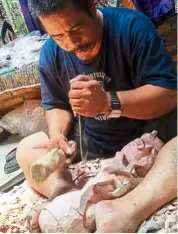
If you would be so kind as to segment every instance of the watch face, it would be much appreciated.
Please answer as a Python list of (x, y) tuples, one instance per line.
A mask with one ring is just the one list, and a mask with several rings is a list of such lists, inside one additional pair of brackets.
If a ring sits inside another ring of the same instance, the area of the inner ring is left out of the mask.
[(117, 118), (121, 117), (122, 113), (122, 110), (112, 110), (110, 114), (109, 113), (108, 118)]

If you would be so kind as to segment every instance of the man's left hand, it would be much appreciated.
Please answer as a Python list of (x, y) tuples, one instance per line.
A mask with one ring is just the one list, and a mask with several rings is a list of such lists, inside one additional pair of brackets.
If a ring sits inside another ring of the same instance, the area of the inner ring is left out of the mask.
[(70, 102), (71, 105), (74, 112), (80, 115), (90, 117), (94, 117), (101, 114), (105, 113), (109, 110), (110, 106), (110, 98), (108, 93), (104, 91), (99, 82), (89, 76), (83, 75), (79, 75), (71, 81), (71, 86), (69, 94)]

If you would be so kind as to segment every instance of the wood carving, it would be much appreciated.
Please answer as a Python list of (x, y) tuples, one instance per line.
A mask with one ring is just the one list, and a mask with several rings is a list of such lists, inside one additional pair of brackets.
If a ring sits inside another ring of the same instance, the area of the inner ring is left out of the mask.
[(70, 192), (57, 197), (53, 202), (47, 205), (41, 213), (39, 217), (39, 224), (42, 232), (48, 233), (55, 232), (61, 232), (66, 233), (70, 232), (77, 233), (86, 232), (90, 232), (94, 231), (95, 227), (95, 204), (102, 200), (108, 200), (117, 198), (123, 195), (129, 190), (130, 186), (129, 181), (125, 181), (125, 185), (116, 175), (105, 174), (101, 173), (96, 178), (92, 179), (87, 183), (83, 189), (75, 191)]
[[(164, 144), (157, 137), (157, 131), (154, 131), (149, 134), (145, 134), (140, 138), (133, 141), (124, 147), (122, 151), (117, 153), (115, 157), (107, 160), (103, 160), (100, 170), (96, 177), (89, 180), (82, 189), (68, 192), (57, 197), (42, 210), (38, 220), (41, 231), (46, 233), (57, 232), (61, 232), (65, 233), (70, 232), (74, 233), (89, 232), (94, 232), (96, 227), (95, 218), (95, 206), (99, 201), (115, 199), (122, 196), (137, 186), (148, 172), (153, 164), (157, 154)], [(42, 165), (46, 168), (51, 164), (51, 154), (47, 154), (46, 159), (48, 156), (47, 164), (43, 163)], [(52, 169), (57, 168), (58, 160), (52, 163)]]

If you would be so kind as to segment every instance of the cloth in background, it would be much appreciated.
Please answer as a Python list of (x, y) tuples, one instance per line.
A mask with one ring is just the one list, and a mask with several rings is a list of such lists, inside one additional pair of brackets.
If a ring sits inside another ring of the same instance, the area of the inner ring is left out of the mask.
[(0, 23), (1, 21), (0, 27), (2, 23), (2, 21), (6, 18), (6, 14), (5, 9), (4, 9), (2, 0), (0, 0)]
[(0, 11), (1, 21), (0, 19), (1, 27), (5, 19), (11, 25), (16, 35), (17, 36), (26, 35), (28, 34), (28, 30), (26, 26), (25, 22), (21, 9), (20, 5), (18, 0), (0, 0)]
[(8, 19), (5, 9), (3, 5), (3, 1), (1, 0), (0, 1), (0, 46), (4, 45), (2, 44), (6, 44), (8, 43), (16, 38), (16, 35), (11, 24), (8, 20)]
[(35, 21), (32, 16), (30, 8), (30, 4), (29, 0), (19, 0), (20, 4), (24, 17), (27, 27), (30, 33), (31, 32), (36, 31), (40, 31), (41, 35), (43, 35), (45, 33)]
[(121, 5), (124, 7), (132, 9), (136, 9), (134, 4), (133, 1), (134, 0), (121, 0)]
[(16, 39), (16, 37), (15, 33), (11, 25), (5, 20), (4, 21), (2, 25), (1, 34), (0, 34), (2, 42), (5, 44), (10, 43), (8, 42), (12, 41)]
[[(6, 16), (5, 9), (4, 9), (2, 0), (0, 0), (0, 33), (1, 35), (1, 31), (3, 24), (4, 21)], [(0, 35), (0, 46), (4, 44)]]
[(149, 17), (153, 22), (158, 23), (164, 20), (165, 20), (165, 18), (175, 13), (175, 1), (173, 0), (133, 0), (133, 2), (137, 10), (141, 11)]
[(28, 5), (28, 1), (26, 0), (19, 0), (20, 5), (23, 13), (26, 24), (29, 31), (30, 32), (38, 30), (38, 28), (30, 13), (30, 11)]

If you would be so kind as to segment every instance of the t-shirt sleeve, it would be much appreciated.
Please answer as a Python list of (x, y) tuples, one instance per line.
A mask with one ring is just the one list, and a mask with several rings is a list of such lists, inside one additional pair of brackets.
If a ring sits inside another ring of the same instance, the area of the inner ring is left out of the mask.
[(176, 69), (171, 57), (168, 53), (163, 39), (157, 31), (155, 27), (148, 18), (139, 13), (137, 19), (133, 22), (130, 33), (131, 37), (130, 38), (130, 64), (135, 75), (133, 79), (133, 82), (136, 87), (142, 86), (146, 84), (150, 84), (172, 90), (177, 90), (177, 76)]
[(58, 83), (54, 76), (53, 77), (41, 68), (39, 68), (39, 71), (41, 83), (41, 88), (42, 104), (44, 109), (48, 110), (56, 108), (67, 110), (71, 111), (71, 106), (70, 106), (68, 97), (62, 88)]
[(39, 69), (39, 74), (41, 83), (41, 87), (42, 105), (45, 110), (48, 110), (56, 108), (67, 110), (71, 111), (71, 107), (69, 101), (68, 95), (66, 91), (62, 86), (60, 79), (61, 78), (56, 75), (55, 69), (55, 65), (53, 61), (53, 52), (51, 48), (51, 45), (47, 45), (50, 43), (47, 43), (42, 49), (40, 56)]

